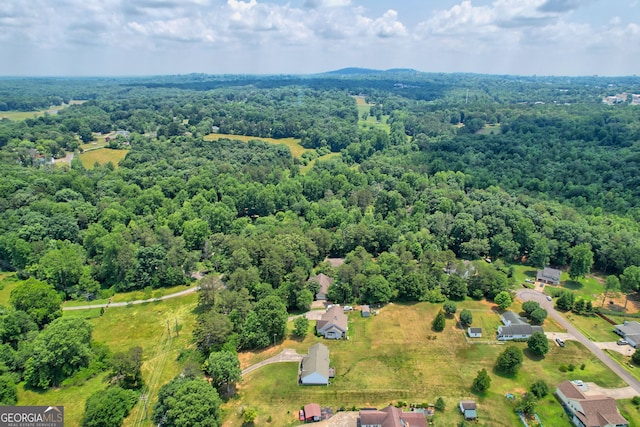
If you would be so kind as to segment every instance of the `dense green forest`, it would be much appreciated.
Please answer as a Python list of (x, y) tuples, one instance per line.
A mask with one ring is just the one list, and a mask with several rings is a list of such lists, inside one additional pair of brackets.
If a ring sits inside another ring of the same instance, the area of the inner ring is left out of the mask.
[[(308, 309), (316, 289), (306, 280), (315, 271), (329, 271), (325, 257), (345, 257), (345, 263), (332, 272), (337, 279), (329, 294), (337, 302), (376, 303), (494, 297), (511, 286), (509, 262), (566, 267), (581, 253), (593, 257), (593, 268), (616, 276), (640, 264), (640, 105), (603, 105), (602, 97), (621, 92), (640, 93), (639, 79), (559, 78), (399, 73), (359, 76), (178, 76), (132, 79), (0, 79), (0, 118), (5, 110), (35, 111), (75, 100), (85, 100), (41, 117), (0, 121), (0, 266), (27, 280), (0, 314), (0, 371), (39, 389), (59, 384), (80, 368), (104, 368), (106, 351), (90, 342), (91, 331), (81, 321), (60, 319), (60, 300), (108, 297), (115, 292), (172, 286), (189, 282), (194, 271), (221, 273), (225, 287), (211, 285), (212, 296), (201, 296), (200, 320), (194, 339), (205, 358), (210, 352), (265, 347), (274, 336), (282, 338), (287, 311)], [(50, 158), (61, 158), (103, 135), (116, 130), (128, 131), (127, 140), (113, 146), (129, 150), (124, 161), (85, 168), (77, 156), (67, 165), (52, 164)], [(212, 132), (267, 138), (298, 138), (302, 147), (341, 154), (301, 172), (306, 159), (293, 157), (287, 147), (254, 140), (247, 143), (228, 137), (213, 142), (202, 138)], [(69, 330), (77, 344), (72, 366), (49, 366), (43, 339), (56, 339)], [(462, 274), (463, 260), (494, 259), (470, 276)], [(369, 106), (357, 106), (355, 95), (365, 98)]]

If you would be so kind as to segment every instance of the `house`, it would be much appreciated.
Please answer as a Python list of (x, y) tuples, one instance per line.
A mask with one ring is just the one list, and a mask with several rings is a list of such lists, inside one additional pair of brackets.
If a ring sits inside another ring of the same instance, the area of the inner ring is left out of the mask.
[(577, 385), (570, 381), (564, 381), (557, 386), (556, 391), (556, 395), (567, 412), (574, 425), (580, 427), (628, 427), (629, 423), (618, 411), (615, 399), (602, 395), (593, 395), (587, 396), (583, 392)]
[(317, 335), (321, 335), (327, 339), (340, 339), (345, 337), (348, 329), (347, 322), (347, 317), (344, 313), (343, 309), (338, 305), (334, 305), (329, 308), (316, 323), (316, 331)]
[(546, 267), (542, 270), (538, 270), (537, 272), (536, 281), (541, 282), (548, 284), (558, 285), (560, 282), (561, 271), (559, 270), (548, 267)]
[(304, 412), (304, 422), (316, 422), (321, 420), (321, 409), (319, 404), (312, 403), (304, 406), (303, 410)]
[(359, 421), (358, 425), (361, 427), (399, 427), (403, 426), (410, 427), (427, 427), (427, 423), (425, 413), (420, 411), (404, 412), (399, 408), (390, 405), (390, 406), (380, 410), (375, 409), (361, 410), (359, 413)]
[(109, 142), (112, 140), (114, 140), (119, 136), (125, 139), (126, 141), (129, 137), (131, 132), (124, 130), (118, 130), (110, 134), (105, 137), (105, 142)]
[(315, 298), (317, 300), (323, 300), (321, 301), (327, 300), (327, 293), (330, 285), (333, 283), (334, 279), (322, 273), (319, 274), (308, 279), (308, 282), (313, 282), (317, 283), (319, 287), (319, 291), (316, 293)]
[(505, 326), (500, 326), (497, 331), (497, 339), (502, 341), (518, 339), (527, 339), (536, 332), (544, 332), (541, 326), (533, 326), (528, 323), (526, 319), (519, 316), (515, 313), (511, 311), (507, 311), (501, 316), (501, 320)]
[(316, 343), (310, 347), (307, 355), (303, 357), (300, 367), (299, 383), (303, 385), (328, 385), (330, 376), (329, 357), (329, 349), (324, 345), (320, 343)]
[(361, 308), (361, 313), (362, 317), (370, 317), (370, 309), (369, 305), (362, 305)]
[(512, 311), (506, 311), (506, 312), (502, 314), (501, 319), (502, 323), (506, 326), (510, 326), (514, 324), (527, 324), (527, 319), (519, 316), (514, 312)]
[(636, 348), (640, 345), (640, 324), (636, 321), (626, 321), (622, 324), (616, 325), (614, 327), (614, 332), (619, 335), (623, 337), (630, 345)]
[(469, 337), (474, 338), (478, 338), (482, 337), (482, 329), (477, 327), (469, 327), (467, 331)]
[(477, 419), (477, 407), (475, 401), (471, 400), (462, 400), (459, 404), (460, 411), (463, 415), (465, 420), (473, 420)]

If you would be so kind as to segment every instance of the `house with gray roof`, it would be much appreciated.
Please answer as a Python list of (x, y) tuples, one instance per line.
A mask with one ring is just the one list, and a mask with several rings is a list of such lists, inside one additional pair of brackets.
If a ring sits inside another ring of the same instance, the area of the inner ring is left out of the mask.
[(334, 305), (329, 308), (316, 323), (316, 334), (322, 336), (326, 339), (340, 339), (345, 338), (348, 330), (347, 321), (347, 317), (344, 313), (343, 309), (338, 305)]
[(299, 383), (303, 385), (328, 385), (330, 376), (329, 357), (329, 349), (324, 345), (320, 343), (316, 343), (310, 347), (307, 355), (303, 357), (300, 367)]
[(555, 393), (562, 405), (569, 415), (573, 424), (578, 427), (628, 427), (629, 423), (619, 412), (614, 398), (602, 395), (591, 395), (587, 396), (577, 385), (570, 381), (564, 381), (557, 386)]
[(619, 335), (623, 337), (630, 345), (636, 348), (640, 345), (640, 324), (636, 321), (626, 321), (622, 324), (616, 325), (614, 327), (614, 332)]
[(477, 419), (477, 407), (475, 401), (471, 400), (462, 400), (459, 404), (460, 411), (463, 415), (465, 420), (473, 420)]
[(544, 267), (546, 268), (537, 271), (536, 281), (556, 285), (560, 284), (561, 271), (559, 270), (548, 267)]
[(497, 340), (504, 341), (518, 339), (527, 339), (536, 332), (544, 332), (542, 326), (534, 326), (529, 324), (526, 319), (519, 316), (515, 313), (511, 311), (507, 311), (501, 316), (501, 320), (504, 326), (500, 326), (497, 331)]

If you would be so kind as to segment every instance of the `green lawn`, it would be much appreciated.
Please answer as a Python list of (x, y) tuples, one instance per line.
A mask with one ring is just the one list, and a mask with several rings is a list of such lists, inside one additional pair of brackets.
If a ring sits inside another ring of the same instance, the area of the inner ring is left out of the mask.
[(5, 118), (12, 121), (20, 121), (24, 120), (28, 118), (35, 118), (43, 116), (47, 113), (51, 114), (55, 114), (55, 110), (59, 110), (67, 107), (67, 104), (62, 104), (58, 106), (51, 106), (50, 108), (42, 110), (25, 112), (21, 111), (0, 111), (0, 120)]
[[(186, 285), (179, 285), (177, 286), (167, 288), (151, 289), (135, 291), (119, 293), (115, 294), (112, 298), (112, 302), (126, 302), (138, 300), (143, 300), (162, 297), (162, 296), (179, 292), (190, 288)], [(109, 299), (97, 299), (89, 302), (81, 300), (73, 301), (65, 301), (64, 306), (70, 307), (75, 306), (94, 305), (105, 304), (109, 302)]]
[(20, 280), (15, 276), (15, 273), (5, 272), (0, 272), (0, 305), (9, 306), (9, 302), (10, 294)]
[[(195, 324), (195, 316), (193, 312), (197, 299), (196, 293), (183, 297), (162, 301), (124, 307), (112, 307), (107, 309), (101, 317), (99, 309), (62, 312), (64, 316), (83, 317), (93, 325), (93, 339), (98, 342), (104, 342), (113, 352), (125, 351), (134, 346), (142, 346), (144, 361), (142, 370), (145, 383), (149, 386), (150, 408), (153, 407), (158, 388), (181, 372), (184, 361), (177, 361), (181, 351), (192, 346), (192, 331)], [(65, 426), (79, 426), (84, 409), (84, 402), (89, 395), (106, 387), (103, 374), (86, 382), (79, 386), (72, 386), (40, 392), (25, 390), (22, 385), (19, 389), (19, 405), (65, 405)], [(143, 419), (140, 425), (137, 421), (142, 415), (141, 406), (137, 406), (125, 421), (124, 426), (152, 426), (149, 419)], [(179, 327), (176, 335), (176, 322)]]
[(632, 404), (630, 399), (625, 399), (623, 400), (618, 400), (617, 402), (618, 408), (623, 416), (629, 421), (629, 426), (640, 426), (640, 408)]
[(600, 342), (604, 342), (617, 341), (620, 337), (613, 332), (613, 325), (612, 325), (603, 319), (597, 316), (582, 316), (570, 312), (566, 313), (559, 312), (568, 320), (584, 335), (591, 341)]
[[(226, 426), (241, 426), (241, 421), (236, 414), (241, 405), (256, 407), (261, 418), (272, 417), (272, 425), (284, 426), (295, 425), (294, 415), (301, 405), (313, 401), (332, 408), (373, 406), (382, 407), (399, 400), (407, 402), (434, 402), (440, 395), (447, 401), (447, 411), (437, 415), (439, 425), (454, 425), (461, 420), (455, 406), (461, 398), (475, 398), (479, 405), (480, 421), (491, 426), (518, 426), (518, 419), (513, 411), (513, 404), (504, 398), (505, 393), (522, 393), (536, 380), (543, 379), (552, 387), (561, 381), (577, 379), (596, 382), (605, 387), (624, 386), (623, 382), (578, 343), (568, 341), (565, 349), (553, 345), (544, 359), (530, 357), (525, 351), (525, 360), (521, 371), (516, 376), (507, 376), (493, 372), (496, 357), (507, 347), (503, 345), (467, 344), (453, 319), (448, 319), (445, 331), (441, 333), (432, 332), (430, 324), (441, 305), (421, 303), (417, 304), (391, 304), (381, 309), (379, 316), (362, 319), (357, 312), (349, 314), (349, 341), (322, 341), (331, 349), (331, 364), (336, 370), (336, 377), (329, 387), (299, 387), (296, 382), (297, 364), (270, 365), (249, 374), (239, 389), (239, 396), (227, 404)], [(305, 353), (310, 345), (321, 340), (309, 334), (303, 341), (287, 340), (279, 346), (257, 353), (242, 353), (243, 367), (277, 353), (283, 348), (296, 348), (299, 353)], [(481, 368), (486, 368), (493, 379), (489, 393), (480, 397), (469, 391), (474, 378)], [(479, 321), (492, 328), (498, 323), (487, 312), (485, 321), (486, 303), (465, 300), (457, 309), (478, 307)], [(545, 425), (561, 425), (559, 406), (545, 411), (542, 415)], [(560, 372), (559, 367), (564, 364), (577, 366), (573, 372)], [(526, 343), (515, 343), (519, 347), (526, 349)], [(579, 370), (584, 362), (585, 370)]]
[(338, 153), (332, 152), (311, 160), (307, 165), (301, 167), (300, 169), (300, 173), (304, 175), (305, 174), (312, 169), (312, 168), (317, 161), (322, 161), (330, 159), (336, 157), (338, 157), (342, 154)]

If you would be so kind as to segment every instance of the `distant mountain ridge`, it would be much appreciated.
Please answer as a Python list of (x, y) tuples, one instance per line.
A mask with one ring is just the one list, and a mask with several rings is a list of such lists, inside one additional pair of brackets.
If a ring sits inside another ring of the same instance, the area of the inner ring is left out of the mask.
[(414, 69), (406, 68), (397, 68), (385, 70), (381, 70), (365, 68), (353, 67), (341, 68), (343, 69), (334, 70), (322, 73), (319, 75), (360, 75), (383, 74), (413, 73), (417, 73), (420, 72)]

